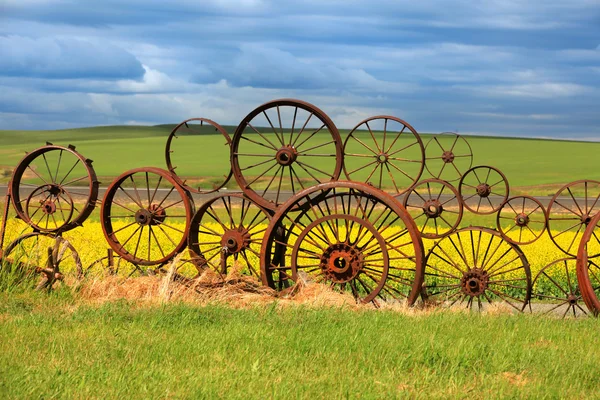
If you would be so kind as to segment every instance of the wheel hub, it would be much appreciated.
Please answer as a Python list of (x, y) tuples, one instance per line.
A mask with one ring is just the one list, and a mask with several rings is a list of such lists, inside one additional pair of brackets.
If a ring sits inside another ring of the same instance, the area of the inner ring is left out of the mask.
[(41, 207), (44, 213), (47, 214), (52, 214), (56, 212), (56, 205), (53, 200), (46, 200), (45, 202), (41, 202)]
[(292, 164), (297, 158), (298, 153), (296, 149), (292, 145), (288, 145), (280, 148), (277, 152), (275, 157), (278, 163), (283, 166), (287, 166)]
[(529, 221), (529, 216), (523, 213), (519, 213), (515, 218), (515, 222), (517, 226), (524, 227), (528, 225)]
[(454, 161), (455, 157), (452, 151), (444, 151), (442, 155), (442, 159), (444, 162), (445, 163), (451, 163)]
[(231, 253), (237, 253), (245, 249), (249, 246), (251, 240), (250, 235), (246, 230), (240, 227), (241, 228), (227, 230), (223, 235), (221, 239), (221, 246)]
[(478, 296), (484, 293), (488, 286), (489, 278), (487, 272), (479, 268), (472, 268), (464, 274), (461, 280), (461, 284), (463, 293), (470, 296)]
[(158, 225), (166, 219), (167, 215), (165, 209), (160, 206), (156, 204), (152, 204), (148, 209), (139, 209), (135, 214), (135, 219), (138, 224), (146, 226), (153, 225)]
[(491, 186), (486, 183), (479, 183), (481, 184), (477, 185), (476, 190), (477, 194), (481, 197), (488, 197), (491, 193)]
[(388, 154), (386, 153), (381, 153), (376, 156), (377, 160), (378, 163), (383, 164), (387, 162), (389, 158)]
[(336, 283), (343, 283), (348, 282), (356, 277), (362, 268), (364, 259), (362, 252), (355, 247), (344, 243), (338, 243), (328, 247), (321, 257), (321, 268), (328, 279)]
[(567, 297), (567, 299), (570, 305), (576, 305), (578, 301), (578, 297), (573, 294), (569, 294)]
[(443, 207), (441, 203), (437, 200), (428, 200), (424, 203), (423, 207), (423, 210), (426, 215), (430, 218), (435, 218), (439, 217), (442, 213), (443, 211)]
[(588, 214), (584, 214), (581, 216), (581, 220), (586, 226), (591, 222), (592, 216), (591, 216)]

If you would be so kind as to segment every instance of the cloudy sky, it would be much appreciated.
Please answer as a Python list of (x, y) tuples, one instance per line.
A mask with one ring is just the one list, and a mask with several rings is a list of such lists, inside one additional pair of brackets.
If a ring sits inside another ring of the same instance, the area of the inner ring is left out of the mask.
[(190, 117), (207, 117), (224, 124), (235, 124), (257, 105), (274, 98), (289, 97), (304, 99), (324, 109), (339, 127), (350, 128), (367, 116), (386, 113), (405, 119), (421, 132), (457, 131), (463, 133), (589, 139), (600, 140), (600, 0), (487, 0), (384, 1), (312, 0), (293, 2), (275, 0), (0, 0), (0, 129), (53, 129), (97, 125), (174, 123)]

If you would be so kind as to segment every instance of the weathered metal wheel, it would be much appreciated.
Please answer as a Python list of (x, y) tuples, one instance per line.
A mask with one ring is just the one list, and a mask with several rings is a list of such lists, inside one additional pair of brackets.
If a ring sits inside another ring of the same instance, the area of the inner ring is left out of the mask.
[[(229, 161), (226, 170), (224, 166), (223, 176), (211, 183), (213, 187), (207, 188), (203, 188), (198, 186), (194, 187), (188, 180), (184, 179), (178, 175), (176, 161), (183, 160), (190, 164), (198, 160), (198, 144), (197, 139), (200, 137), (213, 136), (215, 132), (219, 133), (222, 137), (223, 146), (226, 147), (226, 154), (230, 153), (231, 140), (226, 130), (219, 124), (209, 119), (203, 118), (193, 118), (184, 121), (175, 127), (170, 134), (167, 140), (165, 154), (167, 167), (173, 176), (176, 182), (190, 192), (204, 194), (214, 192), (224, 187), (233, 175)], [(186, 148), (192, 150), (183, 154), (178, 154)], [(219, 148), (211, 148), (211, 153), (215, 151), (219, 152)], [(216, 158), (217, 155), (211, 154), (208, 159)], [(189, 140), (181, 140), (185, 138)]]
[[(398, 195), (406, 192), (420, 179), (425, 163), (425, 154), (422, 140), (414, 128), (406, 122), (393, 116), (374, 116), (361, 121), (349, 134), (344, 143), (344, 172), (347, 180), (358, 181), (368, 183), (375, 187)], [(380, 133), (378, 140), (374, 132)]]
[(133, 264), (114, 254), (114, 250), (110, 247), (107, 251), (107, 256), (97, 259), (86, 267), (84, 267), (84, 276), (87, 278), (97, 279), (111, 276), (130, 277), (135, 274), (144, 275), (145, 273), (138, 265)]
[(436, 179), (428, 179), (420, 182), (407, 193), (404, 198), (403, 205), (413, 218), (417, 226), (421, 226), (420, 231), (422, 237), (430, 239), (435, 239), (443, 237), (453, 232), (458, 226), (462, 218), (463, 211), (463, 207), (460, 195), (456, 189), (448, 182)]
[(503, 173), (499, 170), (490, 166), (477, 166), (467, 170), (460, 180), (458, 189), (462, 199), (465, 208), (476, 214), (483, 215), (493, 214), (499, 211), (508, 198), (509, 194), (509, 186), (508, 181)]
[(517, 196), (509, 199), (503, 204), (497, 215), (497, 228), (505, 240), (518, 245), (524, 245), (533, 243), (543, 235), (547, 225), (545, 207), (536, 199), (529, 196)]
[(464, 172), (471, 168), (473, 160), (473, 155), (471, 147), (464, 137), (451, 132), (445, 132), (434, 136), (429, 140), (425, 147), (426, 160), (425, 165), (426, 169), (432, 177), (450, 182), (457, 181), (463, 176)]
[(64, 232), (82, 225), (83, 221), (89, 216), (95, 207), (97, 199), (99, 182), (92, 166), (92, 161), (86, 158), (76, 151), (74, 146), (65, 147), (48, 144), (27, 154), (19, 163), (13, 173), (9, 186), (12, 203), (18, 216), (35, 229), (44, 232)]
[(59, 235), (43, 232), (33, 232), (20, 236), (7, 246), (3, 254), (1, 268), (3, 273), (10, 273), (14, 274), (24, 281), (36, 279), (36, 276), (40, 278), (37, 284), (37, 289), (51, 289), (58, 281), (69, 280), (79, 280), (83, 275), (82, 265), (78, 253), (68, 240)]
[(578, 248), (577, 261), (577, 278), (582, 297), (588, 309), (595, 317), (600, 313), (600, 265), (597, 259), (594, 259), (593, 255), (600, 254), (600, 213), (597, 213), (588, 224), (583, 234)]
[(363, 183), (339, 181), (321, 184), (298, 193), (278, 209), (267, 229), (261, 251), (261, 266), (263, 283), (275, 289), (280, 289), (299, 279), (329, 283), (336, 290), (352, 294), (359, 302), (405, 301), (412, 305), (419, 295), (422, 279), (423, 246), (416, 225), (402, 205), (390, 195)]
[(551, 263), (546, 266), (538, 273), (533, 281), (533, 290), (532, 299), (540, 301), (540, 304), (531, 304), (532, 312), (540, 312), (546, 314), (555, 314), (560, 315), (564, 318), (572, 313), (573, 317), (580, 317), (589, 313), (582, 307), (583, 301), (577, 281), (577, 274), (576, 270), (577, 258), (562, 258)]
[(243, 119), (237, 128), (232, 140), (231, 161), (234, 176), (239, 186), (248, 197), (263, 208), (274, 210), (285, 201), (283, 192), (289, 191), (293, 194), (305, 188), (324, 182), (337, 180), (340, 174), (343, 162), (342, 143), (338, 130), (331, 119), (322, 111), (313, 105), (302, 101), (290, 99), (282, 99), (268, 102), (255, 109)]
[[(578, 180), (570, 183), (562, 187), (553, 197), (550, 202), (547, 210), (548, 232), (552, 240), (561, 251), (570, 256), (576, 256), (577, 246), (579, 244), (585, 230), (590, 223), (592, 219), (600, 210), (600, 182), (592, 180)], [(588, 251), (589, 257), (592, 258), (600, 255), (600, 250), (596, 253), (592, 253)]]
[(111, 248), (125, 260), (137, 265), (150, 265), (163, 264), (185, 248), (191, 219), (193, 212), (193, 206), (188, 192), (179, 185), (169, 172), (158, 168), (146, 167), (127, 171), (115, 179), (106, 191), (101, 208), (101, 221), (104, 234)]
[(192, 220), (188, 242), (191, 258), (200, 271), (205, 268), (209, 268), (224, 276), (232, 266), (228, 265), (228, 259), (233, 261), (233, 266), (240, 274), (253, 276), (260, 280), (260, 272), (259, 263), (261, 246), (265, 230), (270, 220), (270, 216), (267, 211), (241, 194), (229, 194), (227, 195), (220, 195), (204, 203), (198, 210)]
[(498, 231), (480, 227), (470, 227), (461, 229), (437, 242), (427, 255), (425, 267), (425, 276), (423, 297), (425, 302), (431, 302), (449, 307), (456, 305), (462, 305), (469, 309), (473, 308), (476, 302), (478, 310), (484, 309), (484, 304), (504, 304), (520, 312), (524, 310), (531, 297), (531, 273), (527, 259), (519, 247), (504, 240)]

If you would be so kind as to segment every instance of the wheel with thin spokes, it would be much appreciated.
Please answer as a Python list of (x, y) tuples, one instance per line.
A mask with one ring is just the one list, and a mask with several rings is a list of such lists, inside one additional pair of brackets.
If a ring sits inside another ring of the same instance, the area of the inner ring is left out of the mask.
[(461, 177), (458, 188), (460, 194), (465, 208), (476, 214), (483, 215), (497, 213), (509, 197), (509, 186), (508, 181), (504, 174), (499, 170), (493, 167), (487, 166), (478, 166), (470, 169)]
[(458, 226), (462, 218), (463, 211), (463, 207), (460, 195), (456, 189), (449, 183), (438, 179), (427, 179), (419, 183), (414, 187), (405, 195), (403, 205), (413, 218), (419, 229), (421, 236), (428, 239), (435, 239), (443, 237), (454, 231)]
[(101, 210), (101, 220), (104, 234), (110, 246), (119, 256), (136, 265), (150, 265), (163, 264), (186, 247), (190, 221), (193, 211), (193, 205), (188, 193), (173, 178), (169, 172), (157, 168), (147, 167), (130, 170), (115, 179), (106, 191)]
[(464, 137), (452, 132), (445, 132), (434, 136), (429, 140), (425, 147), (425, 165), (426, 169), (432, 177), (450, 182), (458, 181), (466, 171), (471, 168), (473, 160), (473, 153), (471, 147)]
[[(570, 256), (577, 256), (577, 247), (581, 240), (584, 232), (594, 216), (600, 211), (600, 182), (591, 180), (578, 180), (570, 183), (562, 187), (553, 197), (550, 202), (547, 210), (548, 232), (552, 240), (561, 251)], [(589, 258), (593, 258), (600, 255), (600, 252), (594, 253), (588, 251)]]
[(446, 307), (461, 306), (470, 309), (475, 307), (480, 311), (492, 304), (506, 305), (509, 309), (523, 312), (530, 299), (531, 293), (531, 274), (528, 261), (519, 247), (504, 240), (498, 231), (478, 226), (461, 229), (437, 242), (428, 253), (425, 265), (423, 298), (426, 303), (438, 304)]
[(252, 276), (260, 280), (260, 271), (259, 264), (261, 247), (264, 233), (270, 221), (270, 216), (267, 211), (241, 194), (229, 194), (218, 196), (204, 203), (198, 210), (192, 220), (188, 242), (191, 258), (200, 271), (208, 267), (222, 276), (226, 276), (232, 268), (240, 274)]
[(503, 204), (497, 215), (497, 228), (505, 239), (517, 245), (524, 245), (533, 243), (543, 235), (547, 225), (545, 207), (536, 199), (529, 196), (517, 196), (509, 199)]
[(341, 172), (343, 160), (342, 145), (339, 133), (333, 122), (325, 113), (313, 105), (302, 101), (290, 99), (282, 99), (269, 102), (258, 107), (245, 117), (238, 126), (232, 140), (231, 160), (234, 177), (242, 190), (250, 199), (262, 207), (271, 210), (275, 209), (286, 200), (287, 193), (295, 193), (306, 188), (320, 183), (337, 180)]
[(423, 171), (425, 159), (424, 147), (421, 138), (413, 127), (401, 119), (391, 116), (374, 116), (361, 121), (348, 135), (344, 143), (344, 172), (348, 180), (364, 182), (395, 195), (403, 194), (418, 181)]
[(422, 279), (423, 246), (416, 225), (402, 205), (390, 195), (363, 183), (338, 181), (319, 185), (298, 193), (278, 209), (267, 229), (261, 252), (261, 263), (263, 283), (275, 289), (280, 289), (301, 278), (326, 283), (336, 290), (353, 296), (356, 300), (364, 303), (399, 302), (414, 303), (420, 291)]
[(92, 160), (86, 158), (76, 151), (74, 146), (65, 147), (49, 144), (29, 153), (20, 161), (13, 173), (9, 186), (9, 191), (12, 203), (17, 214), (21, 219), (37, 230), (47, 232), (64, 232), (81, 225), (94, 209), (97, 201), (99, 183), (92, 165)]

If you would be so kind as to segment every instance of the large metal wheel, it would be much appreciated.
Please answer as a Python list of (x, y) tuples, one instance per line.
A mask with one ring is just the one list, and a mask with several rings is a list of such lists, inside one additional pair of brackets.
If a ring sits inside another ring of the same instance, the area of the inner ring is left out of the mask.
[(86, 158), (76, 151), (74, 146), (65, 147), (49, 144), (29, 153), (20, 161), (13, 173), (9, 186), (13, 206), (18, 216), (36, 230), (46, 232), (64, 232), (81, 225), (94, 209), (96, 204), (99, 183), (92, 167), (92, 161)]
[(498, 230), (506, 241), (519, 245), (531, 244), (541, 237), (546, 229), (547, 224), (546, 217), (546, 212), (542, 204), (535, 198), (528, 196), (517, 196), (509, 199), (503, 204), (497, 215), (496, 221)]
[(437, 242), (427, 255), (425, 267), (424, 296), (425, 301), (449, 307), (457, 305), (471, 309), (475, 307), (480, 310), (491, 304), (503, 304), (520, 312), (524, 310), (531, 297), (531, 273), (527, 259), (519, 247), (504, 240), (498, 231), (480, 227), (470, 227), (459, 230)]
[(412, 216), (417, 226), (421, 226), (420, 231), (422, 237), (429, 239), (435, 239), (443, 237), (453, 232), (458, 226), (462, 218), (463, 211), (463, 207), (460, 195), (456, 189), (449, 183), (438, 179), (429, 179), (421, 182), (410, 190), (404, 197), (403, 205)]
[[(167, 140), (165, 154), (167, 167), (178, 184), (190, 192), (204, 194), (214, 192), (225, 186), (232, 176), (231, 166), (228, 162), (227, 168), (223, 167), (222, 176), (216, 177), (213, 182), (196, 182), (188, 180), (179, 176), (177, 170), (179, 161), (185, 164), (193, 164), (206, 157), (206, 162), (210, 163), (212, 159), (218, 159), (219, 152), (223, 152), (222, 157), (229, 156), (231, 140), (226, 130), (219, 124), (209, 119), (203, 118), (192, 118), (182, 122), (173, 129)], [(222, 139), (222, 145), (225, 150), (221, 150), (217, 147), (211, 147), (209, 152), (206, 148), (200, 148), (201, 144), (198, 138), (205, 138), (212, 139), (216, 131)], [(198, 157), (198, 151), (205, 157)]]
[(9, 244), (4, 251), (1, 263), (1, 272), (16, 275), (23, 281), (32, 280), (37, 280), (37, 288), (51, 289), (58, 281), (72, 281), (81, 279), (83, 275), (82, 265), (76, 249), (62, 236), (51, 233), (33, 232), (19, 237)]
[(394, 302), (401, 301), (413, 304), (419, 295), (422, 279), (423, 246), (417, 227), (401, 204), (391, 196), (371, 186), (356, 182), (339, 181), (322, 184), (297, 193), (278, 209), (267, 229), (261, 251), (261, 263), (263, 283), (275, 289), (285, 287), (301, 278), (329, 284), (336, 290), (352, 294), (359, 302)]
[(429, 140), (425, 147), (426, 162), (425, 165), (426, 169), (432, 177), (450, 182), (454, 182), (460, 179), (465, 172), (472, 167), (473, 159), (473, 153), (471, 147), (464, 137), (451, 132), (445, 132), (434, 136)]
[(532, 300), (539, 300), (535, 303), (531, 303), (532, 312), (560, 315), (564, 318), (572, 314), (573, 317), (580, 317), (589, 314), (582, 306), (584, 303), (579, 288), (577, 280), (576, 266), (577, 262), (576, 258), (562, 258), (551, 263), (546, 266), (538, 273), (533, 281), (533, 289)]
[(101, 208), (101, 221), (104, 234), (111, 248), (124, 259), (136, 265), (150, 265), (163, 264), (186, 247), (190, 222), (193, 212), (193, 206), (188, 192), (179, 185), (169, 172), (158, 168), (146, 167), (127, 171), (113, 181), (106, 191)]
[(331, 119), (322, 111), (313, 105), (302, 101), (290, 99), (282, 99), (265, 103), (254, 110), (243, 119), (237, 128), (232, 140), (231, 161), (234, 176), (239, 186), (250, 199), (262, 207), (271, 210), (275, 209), (286, 200), (286, 192), (293, 194), (303, 189), (320, 183), (337, 180), (340, 174), (343, 162), (342, 143), (338, 130)]
[(361, 121), (349, 134), (344, 143), (344, 173), (348, 180), (364, 182), (382, 190), (398, 195), (406, 192), (420, 179), (425, 163), (424, 147), (420, 137), (414, 128), (406, 122), (393, 116), (374, 116)]
[(600, 254), (600, 213), (597, 213), (588, 224), (583, 234), (578, 248), (577, 261), (577, 274), (578, 284), (584, 301), (589, 311), (597, 317), (600, 312), (600, 263), (592, 255)]
[[(600, 211), (600, 182), (591, 180), (578, 180), (570, 183), (562, 187), (553, 197), (550, 202), (547, 210), (548, 232), (552, 240), (561, 251), (570, 256), (576, 257), (577, 247), (581, 240), (584, 232), (594, 216)], [(597, 253), (592, 253), (588, 249), (589, 259), (600, 255), (600, 248)]]
[(460, 194), (465, 208), (476, 214), (483, 215), (497, 213), (507, 200), (509, 195), (509, 186), (508, 181), (504, 174), (499, 170), (493, 167), (487, 166), (477, 166), (470, 169), (461, 177), (458, 188)]
[(263, 237), (271, 217), (267, 211), (241, 194), (219, 195), (205, 203), (198, 209), (192, 220), (188, 244), (191, 258), (200, 271), (209, 267), (219, 274), (226, 275), (232, 266), (228, 264), (228, 260), (240, 274), (253, 276), (260, 281), (260, 253)]

